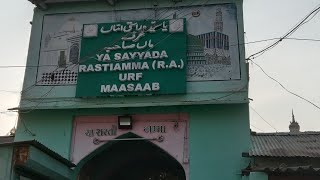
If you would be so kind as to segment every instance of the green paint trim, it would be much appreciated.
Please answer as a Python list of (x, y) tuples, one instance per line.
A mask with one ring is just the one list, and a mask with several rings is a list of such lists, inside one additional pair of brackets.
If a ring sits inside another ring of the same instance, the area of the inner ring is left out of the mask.
[[(134, 107), (157, 106), (176, 105), (208, 104), (237, 103), (248, 103), (248, 90), (247, 86), (248, 82), (248, 71), (245, 62), (245, 52), (244, 45), (240, 45), (244, 42), (243, 14), (242, 16), (242, 0), (200, 0), (195, 2), (192, 0), (187, 0), (177, 4), (179, 6), (184, 6), (189, 5), (193, 2), (192, 6), (202, 5), (202, 3), (215, 4), (235, 4), (237, 8), (238, 34), (240, 63), (241, 71), (241, 80), (237, 80), (225, 82), (221, 82), (215, 81), (211, 83), (203, 82), (187, 82), (187, 90), (189, 94), (182, 96), (164, 96), (148, 98), (144, 98), (138, 99), (134, 98), (126, 100), (111, 98), (103, 101), (99, 101), (100, 107), (123, 107), (127, 106)], [(43, 11), (36, 8), (34, 16), (27, 63), (29, 66), (37, 64), (39, 59), (40, 45), (42, 30), (43, 16), (52, 14), (75, 13), (98, 12), (103, 12), (116, 10), (139, 9), (147, 9), (154, 8), (153, 2), (146, 0), (140, 0), (138, 1), (121, 1), (114, 7), (109, 6), (106, 2), (88, 2), (60, 3), (50, 4), (48, 10)], [(20, 107), (14, 109), (24, 110), (40, 108), (43, 109), (60, 109), (83, 108), (99, 108), (91, 103), (85, 103), (91, 99), (84, 99), (73, 98), (76, 86), (60, 87), (56, 86), (52, 92), (47, 97), (48, 99), (39, 98), (39, 94), (44, 94), (50, 91), (51, 87), (37, 86), (22, 94)], [(27, 68), (23, 88), (25, 89), (35, 84), (36, 78), (36, 68)], [(174, 3), (170, 0), (162, 0), (158, 2), (158, 8), (167, 7), (171, 7)], [(220, 98), (229, 94), (233, 94), (225, 98)], [(41, 106), (36, 105), (41, 101)]]
[[(209, 93), (181, 95), (152, 96), (152, 100), (147, 96), (132, 97), (120, 98), (64, 98), (42, 99), (22, 99), (21, 102), (20, 107), (9, 109), (11, 110), (15, 110), (56, 109), (68, 109), (101, 108), (138, 107), (148, 107), (161, 106), (180, 106), (184, 105), (186, 106), (197, 105), (230, 104), (240, 104), (249, 103), (248, 95), (248, 91), (233, 91), (235, 92), (215, 93)], [(243, 89), (246, 90), (247, 88), (246, 84)], [(41, 102), (42, 106), (36, 106)], [(23, 105), (25, 102), (26, 106)]]
[[(159, 107), (131, 108), (105, 108), (87, 109), (41, 110), (34, 110), (29, 113), (20, 115), (15, 141), (35, 139), (66, 158), (70, 157), (70, 152), (72, 141), (71, 137), (73, 120), (75, 116), (101, 116), (131, 114), (155, 114), (182, 113), (188, 113), (190, 118), (189, 140), (190, 170), (190, 180), (203, 179), (208, 179), (215, 177), (218, 179), (234, 179), (241, 178), (241, 170), (248, 166), (250, 159), (241, 157), (241, 152), (248, 152), (250, 144), (249, 115), (249, 109), (248, 104), (222, 104), (220, 105), (204, 105)], [(32, 137), (26, 132), (20, 120), (23, 119), (27, 126), (36, 136)], [(71, 179), (75, 179), (73, 173)], [(64, 132), (68, 136), (63, 136)], [(213, 156), (206, 156), (210, 154)]]

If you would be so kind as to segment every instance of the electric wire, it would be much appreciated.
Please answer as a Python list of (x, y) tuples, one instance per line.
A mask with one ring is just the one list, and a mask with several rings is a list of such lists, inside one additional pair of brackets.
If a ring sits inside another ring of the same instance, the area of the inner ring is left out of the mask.
[[(280, 38), (276, 38), (263, 40), (245, 43), (241, 43), (244, 44), (248, 44), (262, 42), (279, 39), (277, 40), (278, 43), (285, 39), (292, 40), (311, 41), (320, 41), (319, 39), (304, 39), (294, 38), (282, 37)], [(254, 64), (258, 66), (263, 72), (263, 73), (271, 79), (277, 82), (283, 88), (290, 93), (310, 103), (316, 107), (320, 109), (318, 106), (306, 99), (290, 91), (286, 88), (278, 81), (268, 75), (262, 68), (262, 67), (257, 64), (251, 60)], [(256, 110), (251, 107), (250, 107), (254, 112), (258, 114), (260, 118), (264, 120), (267, 124), (277, 131), (274, 127), (259, 114)], [(0, 66), (0, 68), (8, 68), (15, 67), (13, 68), (22, 67), (27, 67), (25, 68), (32, 67), (42, 67), (40, 66)], [(45, 98), (52, 90), (55, 86), (54, 86), (49, 91), (49, 92), (44, 94), (46, 95), (41, 98)], [(0, 112), (1, 114), (4, 113), (11, 113), (16, 111), (8, 111), (6, 112)], [(257, 53), (253, 54), (254, 55), (249, 56), (249, 59), (257, 55)], [(251, 126), (261, 131), (263, 131), (259, 128), (258, 128), (251, 124)], [(30, 134), (34, 135), (34, 133), (33, 133), (26, 128), (26, 129)], [(299, 25), (300, 26), (306, 23), (312, 19), (309, 19), (309, 20)], [(0, 90), (1, 91), (5, 92), (9, 92), (11, 91)], [(266, 51), (270, 48), (266, 48), (266, 50), (262, 50), (262, 51)], [(36, 105), (38, 106), (42, 103), (40, 101), (40, 103)], [(26, 127), (25, 123), (23, 122), (22, 122), (25, 127)], [(262, 53), (263, 52), (259, 51), (258, 54)], [(51, 66), (51, 65), (42, 65), (45, 66)], [(314, 17), (316, 14), (313, 15), (313, 16)], [(52, 66), (56, 66), (57, 65), (53, 65)], [(319, 12), (318, 10), (317, 14)], [(237, 44), (240, 45), (242, 44)], [(221, 98), (216, 98), (219, 99)], [(24, 112), (27, 113), (29, 112)]]
[[(22, 93), (30, 90), (30, 88), (35, 87), (37, 83), (36, 81), (36, 83), (26, 89), (21, 92)], [(156, 44), (155, 43), (154, 47), (166, 39), (172, 35), (173, 34), (169, 34), (169, 35), (160, 41)], [(181, 18), (182, 18), (190, 14), (190, 13), (187, 14), (182, 17), (178, 17)], [(81, 63), (81, 60), (78, 61), (80, 62), (76, 64), (79, 64)], [(58, 85), (53, 85), (53, 87), (57, 86)], [(91, 58), (93, 57), (89, 57), (87, 60)], [(120, 38), (119, 38), (118, 41), (122, 39)], [(98, 52), (93, 53), (95, 54)], [(38, 105), (41, 104), (40, 102)], [(207, 4), (208, 0), (206, 2)], [(190, 19), (192, 17), (191, 15)], [(150, 47), (149, 51), (151, 49)], [(67, 68), (66, 66), (65, 70)], [(55, 71), (54, 69), (53, 73)], [(50, 92), (52, 90), (51, 88)], [(175, 13), (178, 11), (174, 12)], [(74, 65), (73, 68), (75, 67)], [(174, 23), (173, 21), (172, 23)], [(116, 43), (115, 41), (114, 43)]]
[(280, 82), (276, 79), (271, 76), (258, 64), (252, 60), (250, 60), (253, 64), (257, 66), (263, 73), (264, 74), (270, 79), (274, 81), (280, 85), (285, 91), (299, 98), (312, 105), (318, 109), (320, 109), (320, 107), (318, 105), (304, 97), (293, 92), (286, 87)]
[[(24, 113), (22, 114), (29, 113), (35, 110), (42, 104), (45, 99), (55, 87), (54, 85), (49, 91), (39, 98), (37, 103), (36, 105), (32, 107), (32, 109), (25, 111), (19, 111), (19, 113)], [(29, 104), (24, 104), (25, 106)], [(31, 103), (33, 102), (28, 102)]]
[(17, 94), (21, 92), (18, 91), (14, 91), (8, 90), (0, 90), (0, 92), (11, 93)]
[(272, 128), (277, 132), (279, 131), (273, 126), (273, 125), (260, 115), (260, 113), (259, 113), (250, 105), (249, 104), (250, 109), (252, 109), (260, 118)]
[[(266, 39), (254, 41), (243, 43), (232, 44), (228, 46), (236, 46), (241, 45), (252, 44), (264, 42), (275, 40), (281, 39), (286, 40), (306, 41), (316, 42), (320, 42), (320, 39), (302, 38), (269, 38), (271, 39)], [(46, 67), (58, 67), (58, 65), (0, 65), (0, 68), (4, 68), (2, 69), (9, 68), (29, 68)]]
[[(19, 118), (19, 115), (18, 117), (18, 121), (20, 121), (24, 127), (25, 131), (26, 132), (33, 136), (37, 135), (31, 131), (27, 126), (24, 120), (25, 119)], [(39, 103), (37, 104), (31, 109), (27, 111), (18, 111), (19, 114), (24, 114), (29, 113), (37, 109), (37, 107), (41, 105), (42, 103), (42, 101), (39, 101), (41, 102), (37, 102)], [(51, 92), (55, 87), (54, 85), (50, 90), (41, 96), (41, 99), (44, 100)], [(15, 112), (17, 111), (13, 111), (11, 112)]]
[(31, 131), (27, 126), (25, 122), (21, 117), (20, 119), (18, 115), (18, 122), (21, 122), (25, 130), (24, 131), (28, 133), (32, 136), (33, 136), (37, 135)]
[[(71, 68), (74, 68), (81, 63), (82, 63), (93, 57), (90, 55), (87, 56), (83, 58), (83, 62), (81, 60), (81, 58), (77, 64), (74, 64), (66, 66), (64, 69), (65, 70), (71, 66), (74, 66)], [(41, 80), (37, 81), (33, 84), (28, 87), (23, 89), (21, 92), (22, 93), (20, 94), (25, 93), (31, 89), (32, 89), (43, 79), (39, 79)], [(104, 48), (99, 49), (101, 50), (97, 50), (92, 53), (93, 55), (104, 50)], [(113, 45), (122, 39), (120, 38), (117, 40), (116, 40), (112, 43)], [(52, 71), (52, 73), (56, 71), (59, 67), (56, 68), (56, 69)], [(176, 11), (172, 13), (170, 14), (172, 15), (178, 11)], [(208, 3), (209, 0), (207, 0), (205, 3)], [(52, 85), (55, 86), (60, 86), (58, 85)], [(179, 11), (182, 11), (180, 10), (182, 9), (178, 10)], [(186, 11), (185, 8), (184, 11)], [(128, 32), (127, 36), (129, 34)], [(182, 18), (184, 17), (179, 17)], [(202, 4), (204, 5), (206, 4)]]
[(263, 130), (257, 127), (252, 124), (249, 125), (253, 127), (256, 129), (262, 131), (260, 132), (265, 132)]
[[(1, 66), (0, 64), (0, 68), (26, 68), (43, 67), (56, 67), (59, 65), (27, 65), (29, 66), (21, 65), (3, 65)], [(176, 14), (178, 15), (182, 14), (183, 11), (183, 10), (186, 11), (185, 9), (181, 8), (180, 9), (173, 12), (165, 17), (164, 18), (160, 17), (157, 19), (165, 19), (174, 14), (180, 11), (182, 11), (180, 14)], [(161, 8), (161, 9), (165, 9), (167, 10), (163, 11), (164, 14), (169, 11), (175, 6), (173, 4), (173, 6), (165, 8)], [(200, 5), (202, 6), (207, 4), (209, 0), (208, 0), (204, 3)], [(193, 1), (189, 4), (185, 6), (189, 6), (191, 5), (195, 2), (197, 1)], [(179, 18), (182, 18), (192, 13), (189, 13)], [(99, 50), (97, 51), (95, 51), (95, 53), (100, 52)], [(145, 19), (149, 19), (151, 15), (150, 16)], [(117, 40), (121, 40), (120, 38)], [(100, 50), (105, 50), (103, 49), (102, 49)], [(77, 63), (78, 64), (81, 62)], [(177, 4), (176, 2), (175, 4)], [(114, 43), (116, 43), (115, 41)], [(84, 58), (86, 58), (85, 56)], [(90, 56), (89, 58), (91, 58)], [(72, 65), (74, 65), (73, 63)]]
[[(311, 39), (303, 39), (291, 38), (285, 38), (281, 37), (283, 38), (276, 38), (280, 40), (287, 39), (301, 40), (312, 40)], [(254, 42), (242, 43), (245, 44), (260, 42), (266, 41), (268, 40), (266, 40), (263, 40)], [(320, 40), (316, 40), (312, 39), (313, 41), (318, 41)], [(314, 14), (313, 18), (315, 16)], [(310, 20), (311, 19), (307, 20), (310, 21)], [(267, 39), (270, 40), (272, 39)], [(52, 90), (52, 89), (51, 88), (51, 90)]]
[[(309, 13), (298, 23), (290, 30), (278, 40), (265, 48), (255, 53), (254, 53), (247, 58), (247, 60), (254, 59), (262, 55), (267, 51), (270, 50), (279, 44), (283, 39), (287, 38), (299, 29), (300, 27), (308, 22), (316, 16), (320, 11), (320, 5), (317, 5), (317, 7)], [(311, 17), (310, 19), (308, 18)]]
[(1, 112), (0, 113), (1, 114), (14, 113), (16, 112), (14, 111), (3, 111)]
[[(226, 97), (231, 95), (235, 93), (231, 93), (228, 95), (224, 97)], [(170, 35), (169, 33), (169, 36), (165, 38), (165, 39), (169, 37)], [(183, 15), (186, 16), (190, 14), (185, 14), (187, 15)], [(214, 100), (216, 100), (220, 99), (218, 98), (216, 99)], [(223, 97), (225, 96), (221, 97), (221, 98), (225, 98)], [(208, 2), (208, 1), (207, 0), (207, 2)], [(175, 13), (176, 13), (176, 12), (175, 11)], [(180, 12), (180, 14), (181, 14), (181, 13)], [(159, 41), (159, 43), (160, 43), (160, 42)]]
[[(18, 67), (23, 67), (27, 68), (32, 67), (30, 68), (35, 67), (41, 67), (41, 66), (0, 66), (0, 68), (4, 68), (13, 67), (17, 68)], [(32, 135), (33, 136), (36, 134), (32, 133), (26, 125), (24, 121), (20, 119), (22, 123), (25, 128), (25, 132), (26, 131)], [(44, 94), (41, 98), (44, 98), (48, 96), (55, 86), (52, 86), (52, 87), (48, 92)], [(34, 109), (31, 110), (26, 112), (19, 111), (19, 113), (28, 113), (32, 111), (41, 104), (41, 100), (34, 108)], [(42, 68), (44, 66), (52, 66), (50, 65), (42, 65)], [(53, 72), (57, 70), (56, 68)], [(168, 35), (167, 39), (169, 37)], [(37, 83), (38, 82), (34, 83), (37, 84)], [(23, 92), (22, 90), (21, 93)], [(55, 66), (54, 64), (53, 66)], [(27, 89), (29, 89), (28, 87)]]
[[(242, 87), (238, 89), (226, 94), (219, 97), (206, 100), (198, 101), (181, 101), (186, 103), (197, 102), (202, 102), (202, 103), (210, 101), (215, 101), (219, 102), (223, 101), (227, 101), (229, 100), (223, 98), (226, 98), (240, 92), (243, 92), (243, 90), (247, 89), (248, 85), (249, 84), (247, 84)], [(73, 102), (77, 103), (82, 102), (83, 104), (83, 100), (88, 100), (86, 99), (65, 99), (61, 100), (50, 100), (45, 102), (41, 102), (42, 104), (47, 103), (47, 104), (51, 103), (66, 102)], [(88, 106), (89, 105), (94, 105), (98, 106), (103, 105), (109, 103), (105, 101), (101, 101), (103, 102), (84, 102), (87, 103), (82, 106), (77, 106), (77, 108), (84, 108)], [(30, 101), (38, 103), (39, 100), (28, 100), (26, 101)], [(67, 108), (74, 107), (74, 105), (69, 105), (71, 106), (64, 106), (64, 108)], [(32, 109), (34, 109), (34, 107), (29, 107)], [(156, 102), (149, 102), (152, 103), (158, 103)], [(245, 99), (243, 100), (247, 100), (249, 99)], [(14, 112), (16, 112), (15, 110)], [(121, 105), (121, 102), (120, 103)]]
[[(37, 101), (35, 102), (39, 103), (34, 107), (37, 107), (41, 104), (43, 103), (41, 101), (45, 100), (46, 98), (56, 86), (51, 86), (49, 90), (39, 97)], [(28, 103), (22, 105), (24, 105), (25, 106), (32, 103), (33, 102), (34, 102), (36, 101), (28, 101)]]

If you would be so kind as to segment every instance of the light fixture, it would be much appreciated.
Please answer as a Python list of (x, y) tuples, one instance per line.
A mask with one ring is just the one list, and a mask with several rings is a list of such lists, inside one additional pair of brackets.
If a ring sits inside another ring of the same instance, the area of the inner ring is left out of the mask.
[(118, 116), (118, 128), (121, 129), (132, 129), (132, 117), (127, 115), (125, 116)]

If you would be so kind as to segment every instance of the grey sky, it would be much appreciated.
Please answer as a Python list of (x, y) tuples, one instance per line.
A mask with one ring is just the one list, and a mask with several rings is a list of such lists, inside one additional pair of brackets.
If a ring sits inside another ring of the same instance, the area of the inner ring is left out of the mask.
[[(318, 68), (320, 67), (320, 42), (285, 40), (282, 43), (255, 60), (255, 62), (261, 65), (267, 73), (278, 80), (290, 90), (314, 102), (315, 104), (320, 105), (320, 77)], [(320, 110), (288, 93), (277, 84), (268, 78), (254, 65), (250, 65), (250, 92), (249, 97), (254, 100), (249, 104), (266, 120), (271, 124), (279, 131), (288, 131), (288, 126), (291, 119), (291, 111), (293, 107), (297, 122), (301, 123), (300, 124), (302, 131), (315, 131), (320, 130)], [(319, 0), (309, 0), (305, 1), (297, 0), (280, 0), (276, 1), (256, 0), (244, 0), (244, 23), (247, 42), (280, 37), (296, 24), (320, 3)], [(31, 25), (28, 23), (32, 20), (33, 8), (34, 6), (26, 0), (20, 1), (6, 1), (5, 6), (0, 6), (1, 14), (0, 18), (2, 23), (0, 31), (1, 36), (0, 47), (0, 51), (1, 57), (0, 66), (10, 65), (25, 65), (26, 61)], [(24, 68), (0, 68), (0, 90), (13, 91), (17, 92), (21, 91), (24, 73)], [(315, 39), (320, 39), (320, 13), (303, 26), (295, 33), (291, 37)], [(18, 106), (20, 93), (4, 92), (0, 91), (0, 112), (6, 111), (9, 108)], [(17, 119), (16, 113), (0, 113), (0, 135), (5, 135), (14, 126)], [(262, 120), (255, 112), (250, 109), (251, 122), (253, 130), (269, 132), (275, 130)], [(246, 46), (247, 56), (265, 47), (274, 41), (250, 44)]]
[[(0, 19), (2, 23), (0, 31), (1, 36), (0, 47), (1, 60), (0, 61), (0, 66), (11, 65), (26, 65), (26, 60), (31, 26), (29, 23), (32, 19), (33, 9), (33, 5), (26, 0), (20, 1), (8, 1), (0, 7), (1, 11)], [(8, 108), (17, 106), (19, 101), (20, 91), (21, 91), (24, 74), (24, 68), (0, 68), (0, 90), (5, 90), (19, 92), (17, 93), (11, 93), (0, 91), (0, 112), (7, 111)], [(0, 113), (0, 135), (4, 135), (14, 126), (17, 119), (16, 113), (5, 113), (7, 114)]]
[[(319, 58), (320, 42), (285, 40), (274, 48), (255, 60), (255, 62), (262, 66), (268, 74), (278, 80), (290, 90), (312, 101), (316, 104), (320, 105), (320, 76), (319, 71), (320, 63)], [(250, 65), (250, 98), (254, 99), (250, 105), (257, 111), (279, 131), (288, 131), (288, 126), (291, 119), (291, 110), (294, 109), (296, 119), (300, 124), (302, 131), (313, 131), (320, 130), (320, 110), (290, 94), (283, 90), (279, 85), (268, 78), (254, 65)], [(320, 0), (309, 0), (305, 1), (297, 0), (282, 0), (276, 1), (254, 0), (245, 0), (244, 7), (244, 13), (246, 37), (246, 41), (253, 41), (279, 37), (283, 35), (317, 6), (319, 6)], [(316, 39), (320, 39), (320, 13), (294, 33), (291, 37)], [(251, 110), (251, 124), (264, 131), (275, 131), (255, 113)], [(264, 43), (251, 44), (246, 47), (247, 56), (254, 53), (274, 41)], [(251, 129), (257, 130), (255, 127)]]

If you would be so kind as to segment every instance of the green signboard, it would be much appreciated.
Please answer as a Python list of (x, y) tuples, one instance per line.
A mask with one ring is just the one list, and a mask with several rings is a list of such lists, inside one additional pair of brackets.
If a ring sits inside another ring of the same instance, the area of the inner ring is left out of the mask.
[(99, 24), (86, 24), (83, 28), (83, 35), (81, 43), (80, 62), (78, 71), (78, 75), (76, 97), (109, 96), (136, 95), (171, 94), (180, 94), (186, 92), (186, 58), (187, 40), (185, 19), (172, 19), (174, 20), (140, 21)]

